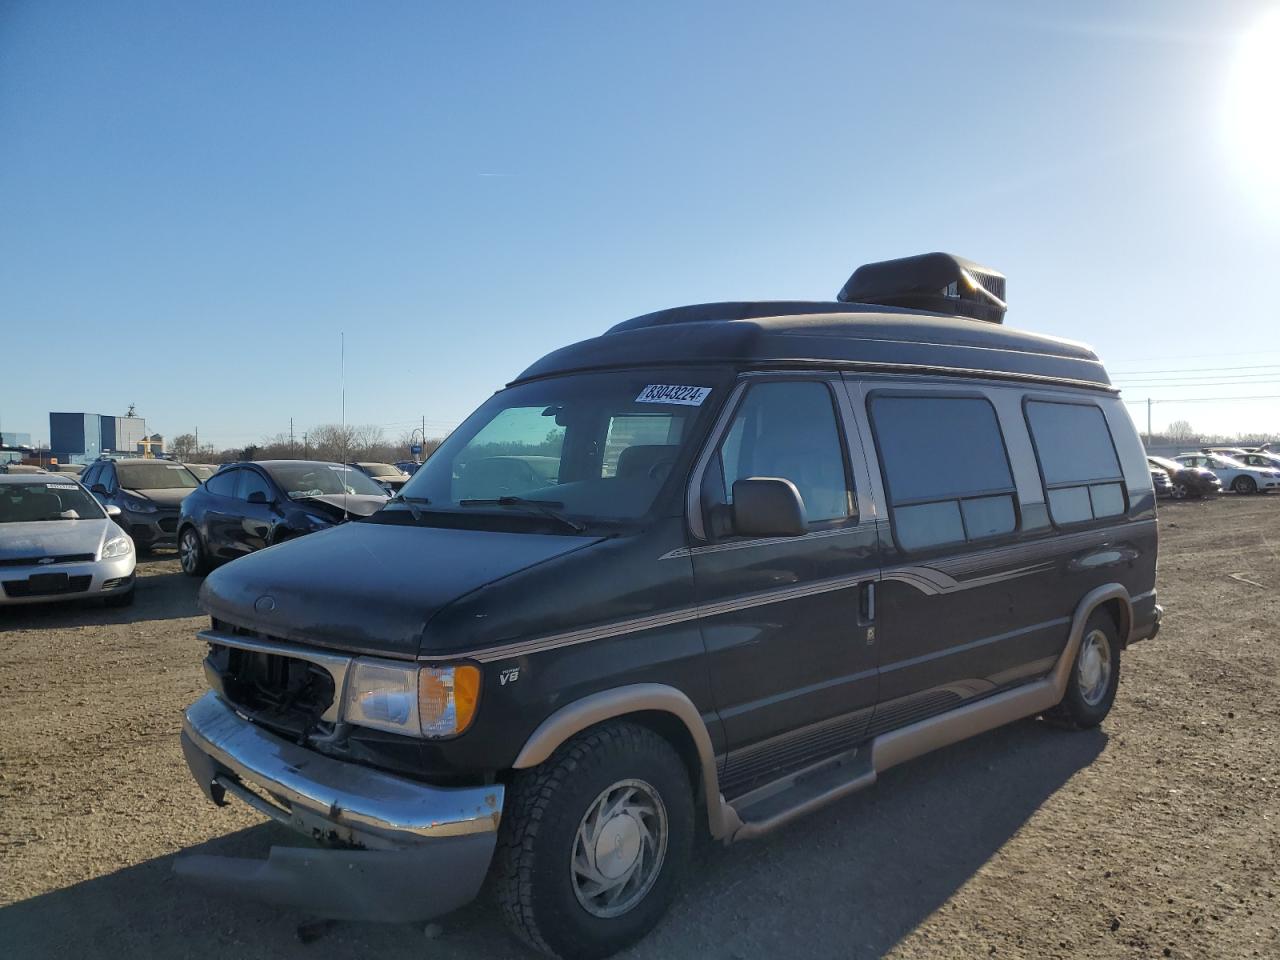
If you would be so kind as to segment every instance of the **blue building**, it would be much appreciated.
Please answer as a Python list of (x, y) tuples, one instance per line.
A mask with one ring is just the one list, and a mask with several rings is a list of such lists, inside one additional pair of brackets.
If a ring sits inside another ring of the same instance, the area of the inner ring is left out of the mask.
[(139, 442), (146, 437), (145, 419), (137, 417), (122, 417), (84, 413), (50, 412), (50, 448), (52, 456), (61, 462), (88, 463), (105, 453), (137, 454)]

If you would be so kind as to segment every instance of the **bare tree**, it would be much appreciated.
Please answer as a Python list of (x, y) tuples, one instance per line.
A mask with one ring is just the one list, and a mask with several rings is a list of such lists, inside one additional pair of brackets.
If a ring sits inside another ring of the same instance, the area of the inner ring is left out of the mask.
[(1166, 433), (1172, 441), (1182, 443), (1197, 439), (1197, 435), (1188, 421), (1184, 420), (1178, 420), (1171, 422)]
[(189, 461), (193, 459), (197, 451), (197, 444), (195, 436), (190, 433), (185, 433), (175, 437), (169, 445), (169, 452), (177, 459), (181, 461)]

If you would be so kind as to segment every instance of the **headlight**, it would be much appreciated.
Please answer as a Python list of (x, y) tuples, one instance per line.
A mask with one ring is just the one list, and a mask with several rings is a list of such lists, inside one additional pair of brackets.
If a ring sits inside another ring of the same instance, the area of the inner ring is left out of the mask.
[(478, 699), (480, 675), (478, 668), (468, 665), (444, 667), (419, 667), (394, 661), (359, 658), (354, 663), (348, 679), (343, 718), (353, 724), (416, 737), (434, 738), (449, 737), (462, 733), (472, 722)]
[(126, 508), (134, 512), (141, 513), (152, 513), (157, 511), (156, 505), (152, 502), (148, 500), (136, 497), (128, 496), (122, 498)]
[(131, 539), (126, 536), (117, 536), (108, 540), (104, 546), (101, 557), (103, 559), (110, 559), (128, 556), (133, 551), (133, 545)]

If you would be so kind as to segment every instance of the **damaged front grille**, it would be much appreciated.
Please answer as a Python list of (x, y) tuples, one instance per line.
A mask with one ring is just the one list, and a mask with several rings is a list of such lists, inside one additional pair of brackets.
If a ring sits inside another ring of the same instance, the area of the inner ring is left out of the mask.
[(256, 722), (299, 740), (313, 731), (334, 702), (335, 692), (334, 677), (328, 670), (314, 662), (284, 655), (211, 643), (206, 665), (210, 681), (227, 701)]

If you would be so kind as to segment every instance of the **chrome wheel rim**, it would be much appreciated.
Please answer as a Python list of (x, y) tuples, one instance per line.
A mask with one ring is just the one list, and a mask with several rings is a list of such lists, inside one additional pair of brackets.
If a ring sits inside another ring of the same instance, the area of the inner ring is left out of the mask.
[(1090, 706), (1097, 706), (1104, 698), (1110, 683), (1112, 669), (1111, 662), (1111, 645), (1108, 637), (1102, 630), (1094, 629), (1083, 640), (1077, 667), (1077, 681), (1082, 699)]
[(1174, 486), (1173, 491), (1173, 495), (1175, 499), (1185, 499), (1188, 495), (1189, 491), (1187, 485), (1180, 483)]
[(668, 827), (665, 807), (657, 791), (643, 780), (623, 780), (602, 791), (589, 807), (581, 821), (574, 841), (570, 867), (573, 888), (579, 903), (588, 913), (601, 918), (617, 917), (631, 910), (648, 894), (660, 873), (667, 847)]
[(190, 573), (195, 569), (197, 561), (199, 548), (194, 532), (188, 530), (179, 541), (179, 556), (181, 565), (184, 571)]

